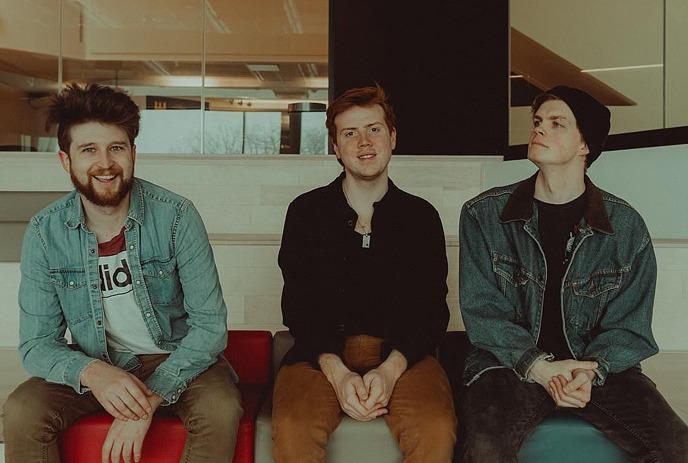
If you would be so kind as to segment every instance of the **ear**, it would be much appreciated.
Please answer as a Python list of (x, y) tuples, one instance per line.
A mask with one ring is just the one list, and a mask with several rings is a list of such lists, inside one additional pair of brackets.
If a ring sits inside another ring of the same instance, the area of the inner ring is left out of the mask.
[(334, 140), (330, 140), (332, 141), (332, 145), (337, 159), (341, 159), (338, 146)]
[(390, 134), (391, 142), (391, 147), (393, 151), (396, 147), (397, 136), (397, 132), (396, 129), (393, 129)]
[(70, 171), (71, 160), (68, 154), (64, 151), (60, 150), (58, 153), (58, 157), (63, 168), (68, 174)]
[(131, 149), (132, 155), (132, 164), (135, 164), (137, 151), (136, 150), (136, 146), (137, 145), (133, 144)]
[(585, 156), (589, 154), (590, 152), (588, 145), (583, 140), (579, 148), (579, 155)]

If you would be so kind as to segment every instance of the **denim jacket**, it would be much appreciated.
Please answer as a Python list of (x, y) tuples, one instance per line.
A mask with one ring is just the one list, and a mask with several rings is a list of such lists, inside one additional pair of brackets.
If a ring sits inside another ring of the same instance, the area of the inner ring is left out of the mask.
[[(537, 348), (547, 276), (546, 262), (538, 231), (538, 210), (533, 198), (537, 174), (519, 183), (489, 190), (467, 202), (462, 209), (459, 228), (460, 258), (460, 307), (467, 333), (473, 347), (466, 361), (463, 381), (468, 385), (486, 371), (495, 368), (512, 368), (522, 380), (527, 380), (529, 371), (536, 360), (553, 357)], [(634, 366), (659, 351), (650, 329), (657, 271), (654, 253), (648, 231), (640, 215), (626, 202), (597, 188), (586, 175), (586, 206), (571, 249), (561, 288), (561, 303), (564, 334), (573, 359), (598, 361), (594, 385), (603, 385), (608, 373), (617, 373)]]
[[(222, 353), (227, 341), (227, 312), (207, 234), (200, 216), (190, 201), (151, 183), (135, 178), (131, 192), (129, 211), (124, 225), (134, 296), (153, 341), (158, 347), (171, 353), (146, 382), (149, 388), (164, 398), (167, 404), (176, 402), (189, 383), (215, 362)], [(24, 237), (21, 260), (21, 281), (19, 293), (20, 319), (20, 356), (25, 367), (31, 374), (55, 383), (68, 385), (80, 393), (86, 392), (80, 383), (80, 375), (84, 367), (95, 359), (101, 359), (125, 370), (135, 369), (140, 363), (134, 354), (108, 351), (98, 269), (98, 244), (95, 234), (87, 229), (79, 194), (74, 191), (40, 212), (30, 220)], [(70, 348), (64, 336), (68, 327), (77, 349)]]

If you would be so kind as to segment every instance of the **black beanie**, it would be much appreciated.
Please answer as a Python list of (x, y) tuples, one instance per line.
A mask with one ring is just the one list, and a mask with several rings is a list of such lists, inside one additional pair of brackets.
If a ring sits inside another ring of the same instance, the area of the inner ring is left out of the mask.
[(589, 94), (578, 89), (560, 85), (551, 89), (546, 92), (559, 98), (567, 104), (573, 113), (576, 119), (578, 127), (589, 150), (587, 157), (587, 165), (589, 166), (599, 157), (610, 129), (610, 112), (608, 108), (602, 104)]

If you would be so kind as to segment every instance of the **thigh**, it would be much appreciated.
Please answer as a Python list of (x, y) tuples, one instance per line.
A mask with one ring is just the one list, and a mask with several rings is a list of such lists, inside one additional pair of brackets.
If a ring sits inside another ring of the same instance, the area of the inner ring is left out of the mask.
[(501, 368), (487, 371), (476, 381), (464, 389), (459, 406), (459, 417), (460, 439), (466, 445), (478, 445), (481, 440), (490, 445), (505, 446), (504, 451), (508, 454), (515, 454), (520, 447), (523, 441), (544, 418), (556, 408), (553, 400), (539, 384), (521, 381), (511, 369)]
[(6, 402), (4, 411), (6, 432), (11, 428), (27, 430), (32, 427), (41, 427), (49, 432), (57, 432), (67, 428), (80, 417), (102, 410), (102, 407), (94, 396), (89, 392), (81, 395), (68, 386), (48, 382), (41, 378), (33, 377), (21, 384), (11, 393)]
[(308, 425), (323, 427), (329, 433), (335, 429), (341, 420), (341, 408), (335, 392), (323, 373), (319, 370), (314, 369), (308, 362), (299, 362), (295, 364), (282, 366), (278, 372), (273, 393), (273, 430), (280, 426), (289, 426), (300, 427)]
[(590, 401), (585, 408), (571, 410), (588, 421), (603, 432), (611, 440), (641, 461), (645, 458), (653, 462), (655, 457), (660, 461), (683, 462), (688, 461), (688, 430), (686, 426), (658, 391), (654, 383), (637, 368), (633, 368), (620, 373), (608, 375), (604, 385), (600, 387), (593, 387)]
[(230, 425), (237, 426), (242, 414), (240, 393), (232, 378), (231, 368), (223, 357), (193, 380), (182, 393), (178, 401), (170, 406), (168, 410), (180, 418), (187, 429), (190, 429), (190, 423), (195, 422), (205, 423), (214, 422), (218, 425), (226, 426)]
[(440, 422), (447, 422), (455, 426), (456, 417), (455, 417), (452, 391), (445, 373), (435, 358), (427, 356), (403, 373), (397, 382), (390, 399), (388, 406), (389, 413), (385, 415), (385, 419), (393, 430), (398, 423), (405, 421)]

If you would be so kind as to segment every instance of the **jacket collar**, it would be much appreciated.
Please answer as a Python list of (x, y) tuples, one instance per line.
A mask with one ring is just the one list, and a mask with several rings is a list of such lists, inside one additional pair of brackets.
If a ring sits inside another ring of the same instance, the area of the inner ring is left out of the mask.
[[(500, 218), (502, 222), (507, 222), (519, 220), (526, 221), (532, 217), (533, 209), (534, 192), (538, 171), (529, 178), (519, 183), (511, 195), (506, 205), (502, 211)], [(608, 216), (604, 205), (602, 191), (594, 185), (587, 175), (584, 178), (586, 189), (586, 202), (584, 212), (584, 217), (587, 224), (592, 228), (600, 232), (613, 235), (614, 231)]]
[[(143, 225), (144, 213), (144, 198), (142, 186), (137, 178), (134, 179), (130, 195), (130, 201), (127, 219), (124, 226), (129, 229), (128, 225), (130, 220), (136, 221), (139, 225)], [(72, 191), (73, 199), (72, 208), (68, 218), (65, 223), (67, 228), (74, 229), (80, 226), (86, 229), (86, 222), (82, 204), (81, 197), (77, 190)]]
[[(337, 205), (346, 209), (351, 209), (344, 193), (342, 183), (346, 175), (345, 171), (341, 171), (343, 172), (327, 186), (330, 193), (333, 197), (337, 198)], [(378, 201), (374, 203), (374, 207), (376, 208), (381, 205), (384, 207), (389, 204), (393, 204), (399, 196), (401, 190), (394, 184), (392, 180), (388, 178), (388, 189), (384, 196)]]

